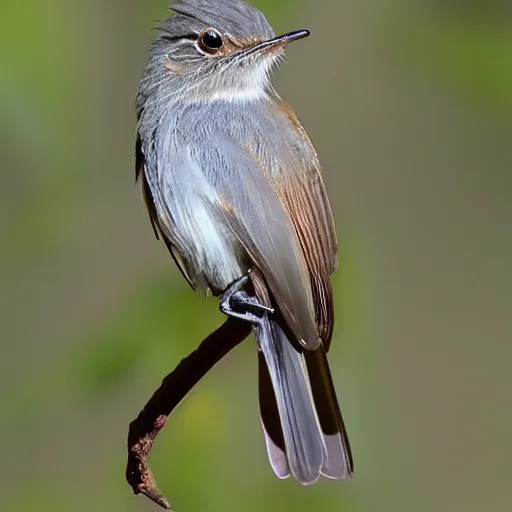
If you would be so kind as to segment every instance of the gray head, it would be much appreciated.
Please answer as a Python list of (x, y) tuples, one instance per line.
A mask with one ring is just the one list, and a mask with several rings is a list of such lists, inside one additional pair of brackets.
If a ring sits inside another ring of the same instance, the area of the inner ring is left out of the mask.
[(261, 12), (240, 0), (178, 0), (169, 7), (175, 14), (164, 22), (157, 38), (152, 45), (149, 62), (139, 91), (146, 99), (158, 91), (169, 100), (177, 96), (196, 99), (225, 98), (247, 98), (256, 97), (266, 93), (270, 86), (269, 73), (284, 55), (284, 46), (290, 42), (307, 36), (310, 32), (303, 30), (276, 37), (269, 23)]

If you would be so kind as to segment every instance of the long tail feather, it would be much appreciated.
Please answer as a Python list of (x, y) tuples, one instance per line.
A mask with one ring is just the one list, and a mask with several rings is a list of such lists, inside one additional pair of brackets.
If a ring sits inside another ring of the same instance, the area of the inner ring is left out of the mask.
[[(305, 485), (314, 483), (320, 475), (324, 459), (325, 446), (313, 403), (313, 399), (310, 388), (305, 360), (303, 354), (297, 351), (279, 325), (273, 320), (265, 316), (256, 331), (259, 347), (262, 352), (268, 367), (270, 378), (274, 392), (283, 435), (286, 457), (291, 472), (298, 481)], [(279, 447), (279, 441), (276, 436), (275, 446)], [(275, 428), (269, 427), (270, 431), (276, 432)], [(275, 454), (268, 452), (270, 456), (275, 458)]]
[(265, 434), (270, 463), (279, 478), (287, 478), (291, 472), (300, 483), (307, 485), (313, 483), (322, 475), (329, 478), (342, 479), (352, 474), (353, 466), (351, 451), (335, 393), (331, 375), (325, 352), (322, 347), (312, 352), (298, 352), (278, 323), (266, 316), (256, 331), (260, 350), (259, 359), (259, 389), (261, 418)]
[(348, 438), (337, 399), (326, 354), (323, 347), (319, 347), (317, 350), (304, 352), (314, 401), (325, 443), (327, 456), (323, 464), (321, 472), (325, 477), (336, 479), (346, 478), (352, 474), (354, 469), (351, 450)]
[(285, 442), (276, 399), (271, 379), (266, 361), (262, 352), (258, 350), (258, 372), (259, 394), (260, 413), (262, 425), (264, 431), (268, 455), (270, 463), (276, 475), (282, 479), (290, 477), (290, 470), (287, 459), (285, 449)]

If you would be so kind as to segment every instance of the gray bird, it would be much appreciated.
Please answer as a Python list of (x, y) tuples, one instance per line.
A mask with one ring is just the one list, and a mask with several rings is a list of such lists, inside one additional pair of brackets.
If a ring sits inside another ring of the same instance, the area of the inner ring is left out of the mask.
[(271, 85), (270, 73), (284, 57), (284, 46), (310, 34), (306, 29), (277, 37), (263, 14), (240, 0), (183, 0), (170, 5), (175, 14), (163, 23), (150, 53), (137, 96), (137, 117), (136, 167), (155, 232), (164, 240), (182, 274), (195, 291), (220, 297), (220, 309), (227, 315), (239, 317), (253, 324), (258, 346), (260, 412), (271, 466), (280, 479), (293, 475), (302, 485), (313, 484), (321, 475), (339, 480), (353, 474), (353, 462), (326, 355), (333, 335), (334, 311), (330, 275), (337, 267), (337, 242), (334, 224), (315, 149), (292, 109), (281, 99)]

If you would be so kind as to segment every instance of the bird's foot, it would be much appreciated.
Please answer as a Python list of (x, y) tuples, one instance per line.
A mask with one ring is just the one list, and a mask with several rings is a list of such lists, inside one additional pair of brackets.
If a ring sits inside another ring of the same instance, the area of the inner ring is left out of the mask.
[(221, 311), (228, 316), (236, 317), (254, 324), (259, 325), (262, 317), (266, 314), (275, 312), (273, 308), (261, 304), (256, 297), (250, 296), (242, 289), (249, 280), (250, 272), (233, 282), (225, 292), (221, 295), (219, 307)]

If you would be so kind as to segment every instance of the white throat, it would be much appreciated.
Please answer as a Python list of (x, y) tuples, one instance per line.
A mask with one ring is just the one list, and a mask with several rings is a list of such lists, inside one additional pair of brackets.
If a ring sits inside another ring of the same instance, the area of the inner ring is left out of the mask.
[(239, 81), (236, 85), (230, 84), (216, 90), (210, 97), (215, 100), (219, 100), (231, 102), (244, 102), (253, 101), (266, 98), (270, 87), (271, 87), (269, 73), (271, 68), (275, 62), (273, 58), (266, 58), (261, 60), (258, 64), (237, 71), (242, 74), (239, 77)]
[(210, 96), (211, 99), (232, 102), (246, 102), (258, 100), (267, 97), (267, 94), (264, 88), (258, 87), (252, 87), (242, 88), (238, 87), (236, 88), (229, 88), (222, 90), (217, 91)]

